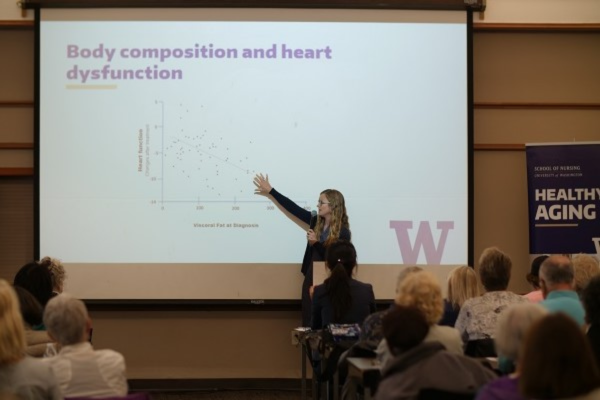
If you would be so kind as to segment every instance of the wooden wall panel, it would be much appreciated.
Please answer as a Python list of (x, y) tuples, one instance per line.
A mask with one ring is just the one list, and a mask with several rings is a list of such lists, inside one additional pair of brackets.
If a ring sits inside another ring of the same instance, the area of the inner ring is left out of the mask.
[(34, 233), (33, 208), (33, 180), (28, 178), (6, 178), (0, 180), (0, 255), (0, 278), (5, 279), (12, 282), (15, 273), (21, 266), (33, 259), (33, 237)]
[(563, 103), (568, 102), (600, 102), (600, 81), (598, 77), (600, 69), (600, 33), (492, 33), (478, 32), (474, 37), (474, 94), (475, 102), (495, 101), (553, 102)]
[(528, 229), (527, 186), (525, 172), (525, 153), (521, 151), (511, 152), (479, 152), (475, 154), (474, 188), (474, 217), (475, 221), (474, 238), (475, 264), (484, 249), (491, 246), (496, 246), (510, 255), (513, 262), (512, 274), (509, 289), (519, 293), (524, 293), (529, 291), (525, 276), (529, 269), (528, 242)]
[(0, 97), (0, 101), (13, 100), (28, 100), (33, 101), (34, 97), (34, 34), (33, 30), (0, 30), (0, 51), (2, 62), (0, 62)]
[(580, 141), (589, 141), (600, 140), (600, 110), (538, 110), (516, 109), (487, 109), (485, 110), (475, 110), (474, 117), (474, 127), (476, 135), (476, 143), (519, 143)]
[(33, 143), (34, 132), (33, 123), (33, 113), (34, 115), (33, 107), (12, 107), (0, 106), (0, 143)]
[(34, 160), (34, 156), (32, 151), (24, 150), (0, 150), (0, 167), (5, 168), (27, 168), (33, 166)]
[(132, 379), (163, 379), (168, 378), (191, 379), (210, 379), (243, 377), (262, 378), (300, 378), (301, 349), (291, 345), (291, 330), (297, 326), (301, 318), (300, 312), (268, 311), (263, 312), (219, 311), (181, 311), (140, 312), (96, 311), (91, 314), (94, 324), (94, 345), (100, 348), (113, 348), (123, 353), (127, 361), (128, 377)]

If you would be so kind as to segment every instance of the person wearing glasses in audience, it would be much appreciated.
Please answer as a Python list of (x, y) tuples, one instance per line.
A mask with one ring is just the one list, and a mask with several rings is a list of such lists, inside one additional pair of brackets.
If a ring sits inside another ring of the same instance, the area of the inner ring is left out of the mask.
[(255, 194), (269, 196), (285, 210), (307, 226), (307, 243), (301, 270), (304, 276), (304, 280), (302, 288), (302, 326), (310, 326), (311, 318), (311, 310), (310, 289), (313, 284), (312, 261), (324, 261), (327, 247), (338, 240), (351, 240), (351, 233), (343, 195), (335, 189), (327, 189), (321, 192), (317, 204), (318, 211), (316, 215), (298, 205), (280, 193), (271, 186), (268, 175), (258, 174), (254, 177)]

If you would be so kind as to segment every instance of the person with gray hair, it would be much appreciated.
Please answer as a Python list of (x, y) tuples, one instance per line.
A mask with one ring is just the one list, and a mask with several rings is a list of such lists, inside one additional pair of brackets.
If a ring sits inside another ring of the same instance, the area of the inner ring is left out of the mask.
[(548, 314), (548, 311), (539, 304), (531, 303), (524, 303), (510, 306), (499, 316), (494, 339), (497, 353), (498, 353), (499, 370), (506, 375), (494, 380), (482, 388), (478, 393), (477, 400), (502, 400), (506, 399), (519, 400), (525, 400), (519, 393), (518, 382), (518, 364), (524, 339), (530, 327), (536, 322)]
[(585, 254), (578, 254), (572, 257), (572, 263), (574, 271), (574, 289), (581, 298), (584, 289), (592, 278), (597, 275), (600, 275), (600, 267), (598, 259), (591, 255)]
[(540, 268), (540, 285), (544, 299), (540, 304), (551, 312), (562, 312), (573, 318), (580, 327), (584, 326), (585, 322), (585, 311), (577, 293), (573, 290), (574, 272), (573, 266), (569, 258), (559, 255), (555, 255), (546, 259), (542, 264)]
[(44, 323), (50, 336), (58, 343), (60, 350), (56, 356), (44, 360), (50, 364), (65, 397), (86, 397), (95, 398), (125, 396), (128, 392), (124, 357), (119, 353), (112, 350), (94, 350), (89, 340), (89, 334), (91, 327), (91, 322), (85, 304), (80, 300), (66, 294), (61, 294), (49, 300), (44, 313)]

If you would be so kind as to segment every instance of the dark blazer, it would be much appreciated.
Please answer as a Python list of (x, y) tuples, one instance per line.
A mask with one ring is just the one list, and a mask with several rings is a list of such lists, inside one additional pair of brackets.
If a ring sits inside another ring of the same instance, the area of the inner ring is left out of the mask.
[(459, 314), (460, 309), (455, 309), (450, 302), (446, 299), (444, 299), (444, 311), (441, 319), (439, 325), (455, 327), (454, 326)]
[[(302, 264), (301, 271), (304, 277), (301, 293), (302, 303), (302, 326), (309, 326), (311, 319), (311, 300), (309, 294), (309, 289), (313, 283), (312, 269), (313, 261), (325, 261), (325, 256), (326, 248), (323, 243), (317, 242), (312, 246), (307, 242)], [(312, 229), (316, 223), (316, 219), (311, 212), (299, 206), (291, 200), (278, 192), (273, 187), (269, 193), (269, 195), (288, 212), (301, 221), (309, 225)], [(346, 228), (341, 228), (339, 240), (351, 240), (351, 231)]]
[[(301, 221), (307, 224), (312, 228), (316, 222), (317, 216), (313, 217), (311, 212), (299, 206), (291, 200), (278, 192), (273, 188), (269, 193), (283, 208)], [(301, 272), (306, 275), (312, 265), (312, 261), (324, 261), (326, 249), (322, 243), (318, 242), (313, 245), (307, 244), (302, 264)], [(339, 240), (351, 240), (351, 234), (350, 230), (346, 228), (341, 228)], [(312, 275), (310, 278), (312, 283)]]
[(371, 284), (363, 283), (354, 279), (350, 279), (350, 288), (352, 299), (351, 307), (346, 313), (340, 321), (334, 321), (334, 314), (331, 302), (325, 290), (326, 289), (324, 284), (316, 286), (314, 290), (312, 305), (312, 312), (311, 329), (321, 329), (332, 323), (337, 323), (346, 324), (357, 323), (361, 324), (368, 315), (376, 311), (374, 291)]

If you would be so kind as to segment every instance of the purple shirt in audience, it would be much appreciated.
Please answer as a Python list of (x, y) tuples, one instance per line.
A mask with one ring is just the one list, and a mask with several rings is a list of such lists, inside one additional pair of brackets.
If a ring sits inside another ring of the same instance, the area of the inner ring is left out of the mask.
[(518, 388), (518, 378), (513, 378), (508, 376), (504, 376), (492, 381), (483, 387), (479, 392), (475, 400), (527, 400), (522, 396), (520, 394)]

